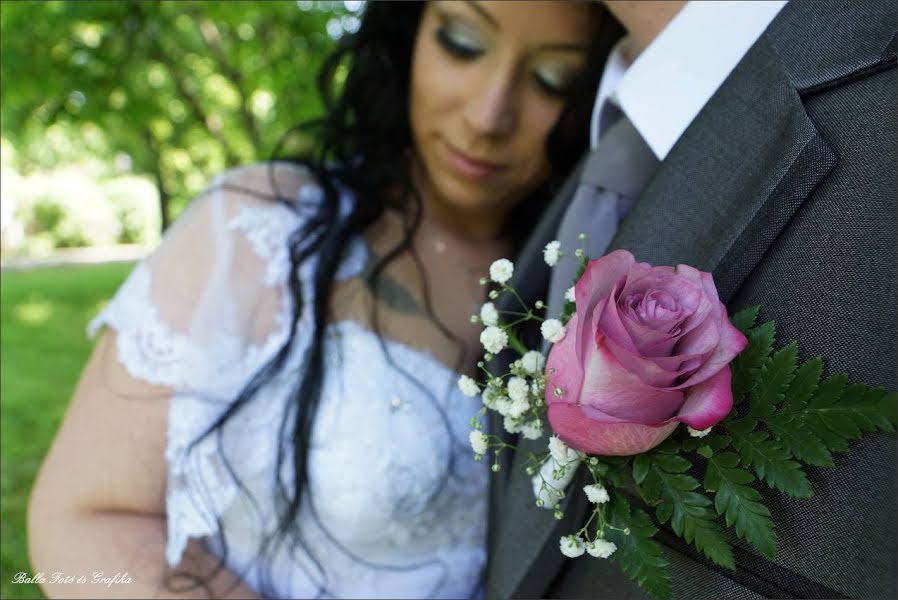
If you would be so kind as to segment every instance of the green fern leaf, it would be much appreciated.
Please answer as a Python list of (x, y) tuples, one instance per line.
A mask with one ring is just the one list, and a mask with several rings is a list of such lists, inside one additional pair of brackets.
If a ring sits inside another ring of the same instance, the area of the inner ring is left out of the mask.
[(782, 407), (785, 410), (795, 411), (804, 409), (810, 399), (819, 386), (823, 365), (822, 359), (818, 356), (802, 364), (798, 369), (786, 395), (786, 400)]
[(671, 580), (667, 561), (664, 557), (660, 545), (652, 539), (657, 530), (646, 513), (638, 509), (633, 509), (620, 494), (613, 494), (610, 507), (610, 524), (621, 530), (629, 530), (628, 534), (617, 530), (609, 529), (606, 534), (606, 539), (615, 543), (618, 548), (610, 559), (618, 562), (627, 575), (651, 595), (660, 598), (671, 598)]
[(721, 527), (716, 521), (716, 513), (708, 507), (713, 503), (704, 494), (694, 491), (699, 485), (698, 481), (689, 475), (666, 472), (653, 455), (651, 471), (661, 482), (661, 497), (666, 501), (655, 508), (660, 522), (664, 523), (670, 520), (673, 531), (687, 542), (692, 544), (715, 564), (731, 569), (736, 569), (731, 548)]
[(756, 490), (748, 485), (756, 479), (750, 472), (738, 466), (739, 458), (735, 453), (727, 452), (710, 457), (703, 485), (706, 491), (715, 493), (714, 504), (718, 514), (724, 516), (727, 527), (734, 527), (737, 535), (752, 544), (765, 556), (772, 560), (775, 558), (776, 538), (769, 510), (760, 502), (761, 496)]
[(775, 352), (771, 358), (767, 360), (755, 377), (756, 382), (750, 393), (750, 414), (755, 417), (763, 417), (772, 413), (776, 406), (784, 399), (786, 391), (794, 378), (797, 367), (798, 349), (796, 341)]
[(831, 453), (823, 442), (793, 414), (785, 413), (776, 413), (764, 418), (765, 424), (779, 445), (797, 459), (808, 464), (824, 467), (830, 467), (834, 465)]
[(791, 457), (789, 453), (769, 438), (769, 433), (762, 431), (753, 431), (755, 423), (752, 419), (743, 419), (726, 424), (732, 434), (733, 445), (738, 450), (743, 466), (753, 468), (758, 478), (766, 482), (769, 486), (796, 498), (809, 498), (812, 494), (811, 487), (800, 464)]
[(760, 309), (760, 305), (756, 305), (742, 310), (733, 315), (731, 321), (734, 326), (745, 335), (748, 335), (748, 333), (753, 326), (757, 318)]
[(741, 401), (746, 394), (750, 392), (755, 383), (754, 378), (755, 372), (763, 366), (766, 358), (770, 353), (775, 339), (775, 321), (768, 321), (760, 326), (752, 329), (748, 333), (748, 343), (745, 349), (731, 362), (732, 372), (732, 383), (734, 398), (737, 402)]

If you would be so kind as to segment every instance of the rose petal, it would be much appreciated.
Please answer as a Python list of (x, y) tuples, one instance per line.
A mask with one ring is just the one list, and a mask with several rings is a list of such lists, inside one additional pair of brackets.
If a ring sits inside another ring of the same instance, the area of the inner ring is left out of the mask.
[(635, 259), (630, 252), (623, 250), (617, 250), (589, 262), (583, 274), (575, 285), (575, 292), (576, 314), (580, 315), (584, 327), (576, 329), (576, 336), (577, 346), (582, 356), (582, 351), (586, 348), (585, 344), (590, 343), (594, 336), (594, 331), (586, 331), (587, 326), (591, 325), (593, 321), (592, 316), (598, 304), (610, 295), (617, 282), (626, 275), (630, 266), (635, 263)]
[(590, 454), (610, 456), (627, 456), (644, 452), (656, 446), (669, 436), (677, 426), (676, 421), (655, 427), (633, 423), (610, 423), (594, 420), (586, 416), (579, 406), (567, 404), (555, 404), (548, 407), (548, 418), (553, 430), (565, 443), (576, 449)]
[[(583, 378), (583, 363), (576, 353), (575, 335), (566, 335), (563, 339), (552, 346), (547, 359), (545, 370), (547, 379), (545, 389), (545, 397), (547, 404), (554, 402), (576, 402), (578, 396), (576, 391), (580, 390)], [(579, 315), (575, 313), (567, 323), (568, 331), (577, 331), (579, 320)], [(573, 393), (563, 394), (560, 398), (556, 396), (554, 390), (557, 388)]]
[(723, 316), (720, 323), (718, 344), (711, 355), (700, 368), (677, 387), (680, 389), (695, 385), (710, 378), (727, 365), (744, 349), (748, 342), (747, 338), (730, 322), (726, 315), (726, 310), (721, 302), (720, 306)]
[(682, 422), (697, 430), (702, 430), (714, 425), (727, 416), (732, 408), (733, 400), (731, 385), (731, 369), (727, 366), (719, 371), (716, 375), (697, 385), (685, 391), (686, 400), (675, 420)]
[(595, 348), (586, 358), (581, 390), (579, 396), (579, 403), (594, 408), (615, 418), (642, 423), (661, 423), (678, 413), (684, 401), (683, 392), (656, 388), (645, 384), (643, 380), (620, 363), (606, 346), (603, 340), (599, 340)]

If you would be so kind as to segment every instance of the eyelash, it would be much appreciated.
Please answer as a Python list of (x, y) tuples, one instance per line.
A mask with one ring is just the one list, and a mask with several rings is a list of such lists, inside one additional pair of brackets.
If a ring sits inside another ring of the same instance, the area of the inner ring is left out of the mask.
[(442, 47), (451, 54), (459, 58), (466, 59), (473, 59), (483, 54), (483, 50), (468, 47), (458, 43), (454, 40), (445, 27), (440, 27), (436, 33), (436, 38)]
[[(454, 40), (445, 27), (440, 27), (436, 32), (436, 38), (438, 42), (450, 55), (463, 60), (472, 60), (482, 55), (484, 50), (471, 48), (458, 43)], [(552, 85), (543, 78), (537, 72), (533, 72), (533, 77), (534, 81), (539, 89), (544, 93), (555, 98), (565, 98), (569, 92), (567, 87), (560, 88)]]
[(549, 83), (537, 73), (533, 73), (533, 77), (540, 89), (552, 96), (561, 98), (565, 98), (568, 94), (569, 90), (568, 86), (560, 87), (555, 86)]

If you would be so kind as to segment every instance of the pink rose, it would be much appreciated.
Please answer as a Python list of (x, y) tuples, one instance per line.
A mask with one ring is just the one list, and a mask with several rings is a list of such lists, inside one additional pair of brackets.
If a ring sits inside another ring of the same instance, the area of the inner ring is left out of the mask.
[(575, 287), (576, 313), (568, 323), (566, 336), (552, 348), (546, 364), (548, 418), (555, 433), (567, 444), (589, 454), (626, 456), (648, 451), (669, 436), (680, 421), (699, 431), (717, 423), (729, 413), (733, 404), (729, 363), (747, 345), (747, 338), (729, 322), (725, 306), (720, 301), (711, 275), (686, 265), (653, 267), (646, 263), (637, 263), (631, 253), (620, 249), (590, 262)]

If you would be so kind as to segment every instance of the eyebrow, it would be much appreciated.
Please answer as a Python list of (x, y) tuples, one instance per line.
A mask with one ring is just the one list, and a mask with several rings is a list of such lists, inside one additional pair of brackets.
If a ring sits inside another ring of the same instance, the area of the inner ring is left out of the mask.
[(486, 10), (481, 4), (481, 3), (474, 0), (466, 0), (466, 4), (473, 9), (492, 25), (493, 28), (498, 30), (500, 27), (498, 22), (495, 17)]
[[(496, 18), (482, 6), (482, 3), (475, 0), (465, 0), (465, 4), (470, 7), (492, 26), (494, 29), (499, 30), (500, 26)], [(540, 46), (544, 50), (569, 51), (584, 52), (588, 51), (588, 46), (574, 43), (547, 43)]]

